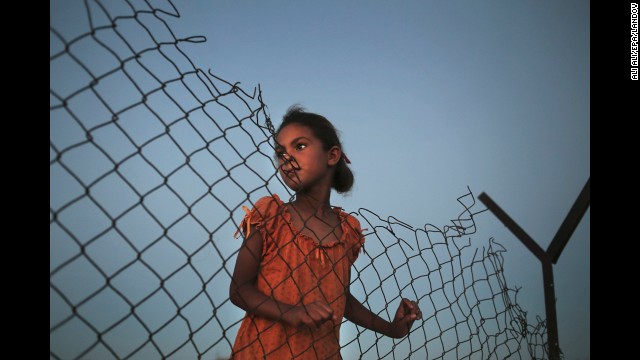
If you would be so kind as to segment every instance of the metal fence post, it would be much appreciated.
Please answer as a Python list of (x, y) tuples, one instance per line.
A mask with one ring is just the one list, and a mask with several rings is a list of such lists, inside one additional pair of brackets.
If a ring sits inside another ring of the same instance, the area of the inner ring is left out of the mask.
[(483, 202), (506, 227), (538, 258), (542, 265), (544, 289), (547, 333), (547, 341), (550, 360), (560, 360), (560, 353), (557, 324), (557, 318), (555, 302), (555, 292), (553, 274), (553, 266), (557, 261), (561, 253), (590, 204), (590, 178), (589, 178), (546, 251), (545, 251), (508, 215), (484, 192), (479, 195), (478, 199)]

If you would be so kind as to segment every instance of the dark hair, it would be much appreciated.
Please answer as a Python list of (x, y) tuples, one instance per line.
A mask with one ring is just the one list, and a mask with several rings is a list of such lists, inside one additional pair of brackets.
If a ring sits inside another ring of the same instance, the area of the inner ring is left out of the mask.
[[(305, 126), (310, 129), (313, 133), (322, 143), (325, 150), (329, 150), (332, 146), (338, 146), (342, 151), (342, 146), (338, 136), (337, 131), (331, 122), (323, 116), (314, 113), (306, 112), (304, 108), (298, 105), (292, 105), (287, 111), (275, 134), (276, 137), (285, 126), (292, 124), (299, 124)], [(337, 164), (332, 183), (332, 187), (339, 193), (345, 193), (351, 190), (354, 182), (354, 176), (347, 164), (343, 153)]]

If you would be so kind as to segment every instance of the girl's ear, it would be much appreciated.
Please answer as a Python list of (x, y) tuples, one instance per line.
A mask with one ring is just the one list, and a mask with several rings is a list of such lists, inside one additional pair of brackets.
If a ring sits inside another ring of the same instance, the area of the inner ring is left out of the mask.
[(342, 153), (341, 149), (337, 146), (334, 146), (328, 150), (328, 165), (331, 166), (335, 166), (339, 161), (341, 157)]

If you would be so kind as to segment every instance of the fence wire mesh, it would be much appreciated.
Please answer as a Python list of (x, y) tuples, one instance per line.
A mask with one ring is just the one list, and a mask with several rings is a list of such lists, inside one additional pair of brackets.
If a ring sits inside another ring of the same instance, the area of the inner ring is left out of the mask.
[[(241, 208), (281, 187), (273, 160), (274, 129), (259, 86), (248, 93), (238, 85), (197, 67), (187, 56), (184, 46), (205, 41), (201, 36), (177, 37), (168, 24), (180, 15), (171, 1), (89, 1), (79, 2), (52, 2), (50, 25), (50, 359), (218, 359), (228, 357), (244, 312), (229, 302), (229, 284), (240, 242), (231, 238), (244, 214)], [(367, 229), (365, 251), (353, 266), (351, 292), (375, 313), (390, 319), (402, 295), (419, 301), (424, 314), (406, 338), (392, 339), (344, 322), (341, 340), (343, 358), (482, 359), (547, 359), (545, 321), (529, 324), (525, 313), (517, 303), (517, 289), (508, 288), (503, 271), (504, 248), (492, 239), (482, 241), (468, 237), (475, 232), (475, 198), (470, 190), (458, 199), (463, 211), (448, 225), (439, 228), (430, 224), (418, 228), (363, 208), (353, 213)]]

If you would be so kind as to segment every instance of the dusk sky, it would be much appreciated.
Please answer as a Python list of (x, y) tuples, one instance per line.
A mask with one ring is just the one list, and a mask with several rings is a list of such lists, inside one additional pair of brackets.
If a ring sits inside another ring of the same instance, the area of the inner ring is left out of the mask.
[[(459, 211), (455, 199), (469, 187), (476, 195), (485, 191), (545, 250), (590, 176), (590, 47), (590, 22), (589, 1), (504, 2), (500, 1), (406, 1), (402, 2), (326, 1), (316, 3), (281, 1), (266, 3), (247, 1), (238, 3), (200, 1), (197, 6), (179, 8), (184, 18), (175, 22), (176, 32), (207, 36), (207, 42), (193, 47), (192, 58), (203, 68), (248, 87), (260, 84), (275, 125), (289, 105), (298, 103), (331, 119), (339, 130), (356, 175), (356, 185), (350, 197), (335, 196), (333, 202), (347, 208), (368, 208), (418, 227), (426, 223), (443, 224)], [(567, 360), (590, 358), (590, 213), (589, 209), (554, 267), (560, 343)], [(510, 286), (522, 287), (517, 299), (534, 321), (536, 315), (545, 318), (541, 265), (535, 257), (488, 211), (479, 218), (479, 229), (506, 246), (505, 273)]]
[[(428, 223), (442, 226), (459, 214), (460, 206), (455, 200), (470, 188), (476, 197), (484, 191), (545, 250), (590, 176), (590, 1), (399, 1), (323, 1), (319, 2), (275, 1), (196, 1), (174, 3), (182, 17), (166, 19), (176, 38), (203, 35), (207, 42), (179, 45), (197, 67), (240, 85), (246, 91), (260, 85), (263, 99), (276, 127), (287, 108), (296, 103), (331, 120), (338, 129), (357, 181), (348, 196), (332, 195), (332, 203), (353, 212), (366, 207), (383, 217), (393, 216), (418, 229)], [(590, 210), (587, 211), (554, 268), (560, 346), (567, 360), (590, 359)], [(478, 232), (471, 239), (493, 238), (505, 248), (504, 275), (510, 288), (519, 288), (517, 302), (527, 313), (529, 323), (537, 323), (536, 316), (545, 317), (541, 264), (491, 212), (486, 211), (476, 217)], [(80, 7), (78, 14), (87, 16), (81, 1), (51, 2), (51, 22), (63, 33), (73, 34), (74, 27), (82, 28), (86, 23), (55, 22)], [(284, 196), (287, 191), (276, 182), (269, 189)], [(58, 170), (51, 169), (51, 191), (60, 191), (53, 183)], [(52, 195), (52, 208), (63, 201)], [(52, 73), (50, 83), (63, 82)], [(58, 131), (52, 120), (52, 139)], [(73, 77), (67, 76), (64, 85), (73, 81)], [(63, 187), (64, 192), (80, 191)]]

